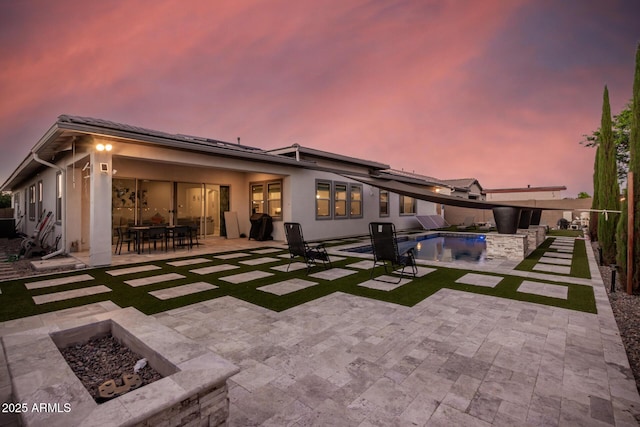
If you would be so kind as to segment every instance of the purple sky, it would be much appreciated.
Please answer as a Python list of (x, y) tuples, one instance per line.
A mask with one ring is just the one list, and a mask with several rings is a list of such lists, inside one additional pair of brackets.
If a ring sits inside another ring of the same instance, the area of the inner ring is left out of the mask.
[(0, 182), (4, 181), (60, 114), (90, 116), (173, 133), (183, 133), (236, 142), (267, 149), (298, 144), (388, 164), (392, 167), (445, 179), (475, 177), (484, 188), (566, 185), (565, 197), (575, 197), (580, 190), (591, 194), (594, 151), (578, 143), (600, 125), (603, 85), (608, 84), (614, 115), (631, 100), (636, 45), (640, 42), (640, 2), (636, 0), (481, 0), (384, 1), (338, 0), (172, 1), (162, 0), (1, 0), (0, 5)]

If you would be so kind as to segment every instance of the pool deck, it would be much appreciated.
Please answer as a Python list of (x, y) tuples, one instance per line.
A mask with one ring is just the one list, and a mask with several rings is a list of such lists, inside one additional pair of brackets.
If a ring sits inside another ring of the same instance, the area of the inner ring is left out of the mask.
[[(638, 426), (640, 399), (592, 251), (587, 249), (592, 279), (561, 278), (594, 287), (598, 315), (444, 288), (411, 308), (338, 292), (278, 313), (228, 296), (156, 314), (156, 319), (239, 366), (242, 370), (230, 380), (230, 426), (379, 426), (383, 425), (438, 426), (464, 425), (469, 426)], [(75, 318), (86, 318), (116, 308), (110, 301), (1, 323), (0, 335), (50, 324), (62, 325)], [(553, 276), (553, 272), (517, 272), (514, 262), (492, 261), (479, 265), (456, 263), (455, 268), (543, 278)], [(4, 356), (0, 351), (0, 398), (11, 393)], [(139, 255), (115, 257), (120, 265), (142, 260)], [(11, 425), (16, 419), (0, 415), (0, 426)], [(194, 256), (209, 249), (205, 247), (192, 251)], [(235, 250), (248, 243), (235, 241)]]

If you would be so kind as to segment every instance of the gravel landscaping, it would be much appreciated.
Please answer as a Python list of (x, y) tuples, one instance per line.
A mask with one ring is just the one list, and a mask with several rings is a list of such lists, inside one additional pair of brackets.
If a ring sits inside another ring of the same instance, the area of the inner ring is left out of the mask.
[[(91, 395), (99, 404), (106, 400), (99, 397), (99, 386), (109, 380), (114, 380), (117, 387), (123, 386), (123, 374), (133, 374), (135, 365), (142, 358), (121, 343), (111, 335), (90, 340), (86, 343), (75, 345), (59, 350), (73, 371)], [(142, 386), (149, 384), (162, 378), (160, 374), (147, 364), (137, 372), (142, 380)]]
[[(637, 388), (640, 392), (640, 329), (637, 328), (640, 323), (640, 296), (637, 292), (629, 296), (626, 291), (626, 285), (620, 283), (620, 275), (616, 273), (616, 281), (615, 292), (611, 292), (611, 269), (607, 266), (600, 266), (600, 271), (622, 339), (636, 383)], [(597, 253), (597, 243), (592, 243), (594, 251)]]

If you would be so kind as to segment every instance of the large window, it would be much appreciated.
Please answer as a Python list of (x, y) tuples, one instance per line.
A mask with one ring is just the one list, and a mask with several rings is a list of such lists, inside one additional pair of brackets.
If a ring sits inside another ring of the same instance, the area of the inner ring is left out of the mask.
[(272, 183), (267, 183), (267, 205), (268, 213), (272, 218), (277, 219), (282, 219), (282, 182), (276, 182)]
[(347, 207), (348, 203), (347, 192), (347, 184), (341, 183), (334, 183), (334, 214), (336, 219), (348, 217), (347, 212), (348, 214)]
[(62, 173), (57, 173), (56, 178), (56, 220), (61, 222), (62, 216), (62, 196), (63, 190)]
[(316, 181), (316, 219), (326, 219), (331, 218), (331, 182), (323, 181)]
[(416, 211), (416, 202), (414, 198), (408, 197), (409, 196), (400, 195), (400, 215), (415, 215)]
[(37, 188), (36, 191), (37, 193), (36, 198), (37, 196), (36, 216), (39, 218), (43, 213), (43, 181), (39, 181), (37, 184)]
[(383, 189), (379, 190), (379, 216), (382, 217), (387, 217), (390, 215), (389, 208), (389, 192), (386, 190), (381, 190)]
[(316, 180), (316, 219), (338, 219), (359, 218), (363, 217), (363, 186), (360, 184), (350, 184), (342, 182), (336, 182), (321, 180)]
[(29, 203), (28, 208), (29, 220), (34, 221), (36, 220), (36, 188), (35, 184), (29, 187)]
[(250, 188), (251, 190), (251, 209), (252, 213), (266, 213), (276, 220), (282, 220), (282, 180), (277, 181), (252, 183)]
[(350, 192), (350, 218), (359, 218), (363, 216), (362, 199), (363, 189), (362, 185), (356, 184), (349, 184)]

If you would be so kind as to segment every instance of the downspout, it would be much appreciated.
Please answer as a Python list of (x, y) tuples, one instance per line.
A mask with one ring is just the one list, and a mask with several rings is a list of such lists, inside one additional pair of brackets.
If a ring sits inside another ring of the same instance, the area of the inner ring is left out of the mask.
[(62, 176), (62, 195), (64, 206), (62, 210), (63, 212), (61, 220), (63, 230), (62, 235), (62, 245), (61, 249), (41, 257), (42, 260), (46, 260), (51, 258), (65, 253), (66, 245), (66, 231), (67, 233), (66, 224), (66, 174), (64, 168), (58, 166), (54, 164), (41, 159), (35, 151), (32, 151), (32, 156), (35, 161), (48, 167), (59, 170)]

